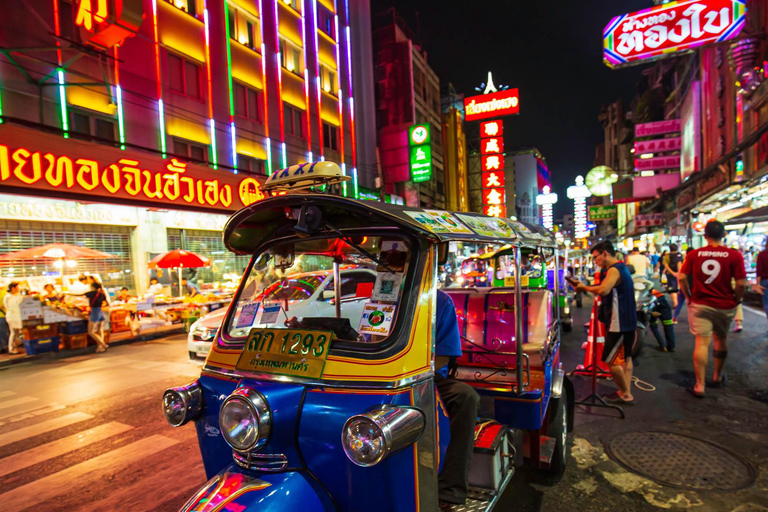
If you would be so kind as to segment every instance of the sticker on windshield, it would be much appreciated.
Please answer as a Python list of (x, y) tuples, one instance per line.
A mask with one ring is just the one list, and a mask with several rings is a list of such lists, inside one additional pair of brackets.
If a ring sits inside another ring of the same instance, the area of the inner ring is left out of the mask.
[(394, 302), (398, 300), (400, 287), (403, 278), (402, 274), (391, 273), (387, 272), (380, 272), (377, 275), (373, 291), (371, 295), (372, 300), (383, 302)]
[(238, 308), (236, 320), (235, 328), (251, 327), (254, 323), (254, 321), (260, 306), (259, 301), (254, 303), (248, 303)]
[(358, 333), (385, 336), (389, 334), (395, 317), (396, 306), (394, 305), (375, 303), (369, 303), (364, 305), (363, 313), (358, 330)]
[(451, 233), (466, 234), (473, 234), (473, 231), (461, 223), (457, 221), (455, 217), (450, 213), (446, 211), (434, 210), (423, 210), (435, 219)]
[(278, 304), (265, 304), (260, 310), (258, 319), (256, 323), (259, 325), (272, 325), (277, 321), (282, 310), (282, 306)]

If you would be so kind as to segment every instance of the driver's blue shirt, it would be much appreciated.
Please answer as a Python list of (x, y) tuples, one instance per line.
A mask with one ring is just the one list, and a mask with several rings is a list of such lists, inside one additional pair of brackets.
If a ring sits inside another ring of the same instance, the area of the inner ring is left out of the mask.
[[(458, 326), (457, 316), (454, 304), (448, 294), (441, 290), (437, 290), (436, 338), (435, 356), (457, 357), (462, 355), (461, 342)], [(448, 368), (447, 365), (435, 372), (445, 378), (448, 376)]]

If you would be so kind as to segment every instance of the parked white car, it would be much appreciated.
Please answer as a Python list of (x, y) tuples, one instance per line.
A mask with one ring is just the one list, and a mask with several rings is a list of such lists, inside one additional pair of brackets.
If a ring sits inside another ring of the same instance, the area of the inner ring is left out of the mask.
[[(281, 321), (294, 317), (300, 320), (304, 317), (335, 317), (335, 310), (333, 276), (331, 271), (318, 271), (291, 275), (284, 286), (279, 282), (266, 289), (261, 299), (270, 302), (288, 302), (289, 307)], [(341, 282), (342, 317), (349, 319), (351, 326), (356, 329), (361, 319), (364, 305), (369, 299), (377, 276), (373, 270), (365, 268), (349, 268), (340, 270)], [(191, 326), (188, 338), (188, 351), (190, 359), (206, 358), (227, 311), (226, 307), (203, 316)]]

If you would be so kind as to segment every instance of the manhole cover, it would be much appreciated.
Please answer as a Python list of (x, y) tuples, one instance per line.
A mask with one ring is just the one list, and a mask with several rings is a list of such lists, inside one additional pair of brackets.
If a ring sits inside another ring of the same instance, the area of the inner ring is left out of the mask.
[(691, 490), (734, 491), (747, 487), (754, 482), (756, 475), (755, 471), (749, 463), (721, 446), (696, 438), (668, 432), (649, 431), (621, 433), (613, 437), (607, 445), (607, 452), (611, 457), (628, 470), (646, 477), (662, 485)]

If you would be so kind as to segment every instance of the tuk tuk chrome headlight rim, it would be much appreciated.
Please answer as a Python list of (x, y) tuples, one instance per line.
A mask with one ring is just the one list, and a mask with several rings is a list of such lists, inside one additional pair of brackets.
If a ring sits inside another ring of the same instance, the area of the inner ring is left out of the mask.
[(246, 387), (241, 387), (232, 392), (223, 402), (219, 414), (219, 424), (221, 432), (225, 440), (236, 452), (245, 453), (257, 451), (263, 447), (268, 441), (271, 433), (272, 419), (271, 411), (265, 398), (262, 394), (254, 389)]
[(416, 408), (385, 405), (381, 405), (370, 409), (367, 413), (352, 416), (346, 422), (342, 430), (341, 438), (343, 450), (351, 462), (358, 466), (369, 467), (376, 465), (387, 457), (396, 454), (414, 443), (422, 436), (426, 423), (425, 416), (422, 411)]
[(189, 385), (168, 389), (163, 393), (162, 404), (164, 415), (169, 424), (174, 427), (179, 427), (198, 417), (202, 409), (203, 399), (202, 389), (198, 381), (195, 381)]

